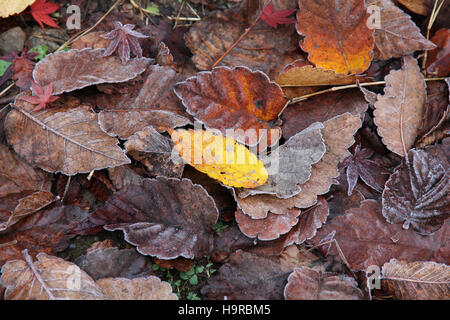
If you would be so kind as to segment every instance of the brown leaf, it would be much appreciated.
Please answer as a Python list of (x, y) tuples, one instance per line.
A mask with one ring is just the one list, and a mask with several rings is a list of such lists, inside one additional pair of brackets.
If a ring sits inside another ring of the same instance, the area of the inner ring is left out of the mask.
[(5, 296), (6, 300), (79, 300), (92, 300), (105, 299), (102, 291), (88, 275), (78, 267), (72, 263), (57, 257), (51, 256), (44, 253), (40, 253), (36, 256), (37, 261), (33, 262), (27, 252), (25, 257), (26, 261), (20, 260), (13, 260), (6, 263), (1, 269), (2, 273), (1, 281), (2, 285), (6, 287)]
[(119, 190), (129, 185), (141, 185), (144, 178), (139, 173), (135, 171), (133, 166), (127, 165), (123, 165), (125, 166), (120, 166), (112, 168), (108, 168), (109, 176), (115, 188)]
[(288, 278), (288, 282), (284, 290), (284, 296), (286, 300), (363, 300), (363, 293), (358, 287), (357, 283), (353, 278), (343, 275), (337, 275), (333, 273), (323, 273), (307, 267), (302, 267), (298, 268), (295, 268)]
[(158, 46), (158, 50), (156, 58), (156, 62), (158, 65), (167, 67), (174, 68), (177, 66), (174, 62), (174, 58), (171, 53), (170, 50), (165, 43), (161, 41)]
[[(187, 45), (193, 54), (193, 61), (198, 69), (203, 70), (209, 70), (214, 63), (245, 31), (249, 23), (240, 7), (222, 11), (216, 11), (193, 25), (185, 36)], [(246, 66), (254, 70), (261, 70), (267, 74), (271, 74), (281, 57), (288, 52), (295, 50), (298, 41), (293, 25), (284, 26), (274, 29), (266, 25), (263, 21), (259, 21), (252, 29), (239, 43), (218, 65), (231, 67), (240, 66)]]
[(187, 258), (201, 257), (212, 250), (214, 227), (218, 217), (218, 211), (213, 200), (200, 185), (195, 185), (188, 179), (179, 179), (160, 177), (155, 179), (144, 179), (142, 186), (130, 185), (115, 193), (111, 199), (107, 201), (104, 207), (98, 210), (91, 216), (91, 220), (98, 225), (106, 225), (105, 229), (110, 231), (121, 230), (125, 232), (125, 240), (132, 244), (137, 246), (138, 251), (143, 254), (154, 256), (161, 259), (173, 259), (181, 256)]
[(386, 183), (383, 193), (383, 207), (382, 211), (383, 215), (389, 223), (402, 223), (405, 230), (410, 227), (421, 234), (428, 235), (433, 233), (439, 229), (450, 215), (450, 181), (449, 176), (450, 168), (450, 164), (444, 150), (444, 146), (438, 145), (428, 147), (424, 150), (410, 149), (407, 156), (395, 170)]
[(382, 269), (381, 284), (383, 291), (396, 299), (403, 300), (448, 300), (450, 297), (450, 267), (444, 264), (440, 264), (433, 262), (425, 262), (419, 261), (413, 262), (399, 261), (392, 258), (389, 262), (384, 264)]
[(295, 243), (299, 245), (305, 241), (313, 238), (316, 234), (318, 229), (321, 228), (327, 219), (329, 212), (327, 201), (322, 197), (318, 197), (319, 202), (315, 206), (310, 208), (303, 211), (298, 220), (299, 220), (296, 226), (295, 225), (286, 236), (285, 243), (286, 247)]
[(115, 56), (101, 57), (103, 49), (87, 49), (63, 51), (47, 55), (43, 60), (36, 64), (33, 73), (34, 80), (43, 87), (53, 82), (54, 86), (53, 94), (57, 95), (64, 92), (69, 92), (96, 84), (124, 82), (134, 78), (138, 75), (145, 71), (152, 59), (144, 58), (133, 59), (125, 65), (122, 64), (119, 58)]
[(443, 28), (436, 31), (431, 39), (431, 41), (437, 45), (438, 47), (428, 53), (428, 57), (426, 65), (427, 71), (429, 73), (439, 77), (448, 76), (450, 73), (450, 29), (446, 28)]
[(184, 167), (184, 163), (175, 163), (172, 158), (172, 152), (173, 144), (171, 139), (160, 134), (152, 127), (148, 126), (141, 130), (134, 133), (125, 144), (126, 153), (130, 155), (135, 159), (144, 164), (148, 170), (149, 175), (154, 176), (163, 176), (180, 178), (182, 175)]
[(416, 138), (421, 126), (424, 113), (424, 106), (426, 98), (425, 81), (415, 59), (409, 56), (404, 56), (401, 70), (392, 71), (385, 78), (386, 82), (386, 86), (384, 90), (384, 95), (378, 95), (378, 100), (375, 104), (374, 121), (378, 128), (378, 132), (388, 149), (402, 156), (411, 148)]
[(248, 215), (254, 219), (260, 219), (266, 217), (269, 211), (276, 214), (281, 214), (285, 213), (287, 209), (296, 208), (306, 208), (315, 204), (317, 200), (317, 195), (327, 194), (334, 180), (339, 174), (337, 167), (338, 163), (344, 159), (350, 154), (347, 149), (354, 143), (354, 135), (361, 125), (360, 116), (351, 115), (350, 113), (345, 113), (328, 120), (323, 123), (322, 135), (326, 146), (326, 152), (320, 161), (312, 166), (310, 179), (305, 184), (301, 185), (302, 191), (293, 197), (286, 199), (280, 199), (270, 195), (258, 195), (252, 196), (242, 199), (235, 197), (240, 208)]
[(118, 135), (121, 139), (126, 139), (136, 132), (150, 125), (159, 131), (163, 131), (191, 123), (191, 121), (172, 91), (172, 88), (176, 82), (180, 80), (180, 76), (172, 69), (155, 65), (148, 68), (144, 76), (142, 85), (134, 88), (130, 93), (124, 92), (116, 96), (106, 97), (105, 105), (110, 107), (99, 113), (99, 122), (103, 130), (111, 135)]
[[(236, 67), (232, 69), (224, 67), (218, 67), (209, 72), (202, 72), (176, 85), (174, 90), (176, 95), (181, 99), (188, 112), (204, 124), (209, 129), (218, 129), (223, 134), (234, 138), (239, 142), (254, 146), (259, 142), (262, 136), (256, 131), (260, 129), (270, 130), (273, 126), (268, 122), (275, 120), (287, 101), (284, 97), (281, 89), (276, 83), (271, 81), (265, 74), (259, 71), (254, 72), (246, 67)], [(267, 139), (272, 146), (279, 138), (279, 130), (276, 126)], [(226, 132), (227, 129), (235, 129), (232, 134)], [(253, 132), (242, 132), (249, 129)]]
[(61, 172), (67, 175), (73, 175), (79, 173), (87, 173), (91, 171), (126, 164), (130, 162), (121, 148), (117, 146), (118, 140), (109, 136), (101, 130), (97, 122), (97, 114), (91, 112), (89, 106), (81, 105), (75, 109), (65, 108), (49, 109), (37, 112), (32, 114), (33, 105), (22, 100), (16, 100), (14, 109), (8, 115), (5, 122), (8, 141), (17, 153), (30, 164), (50, 172)]
[(89, 252), (84, 255), (77, 258), (74, 262), (77, 265), (96, 281), (103, 278), (124, 278), (133, 279), (139, 277), (146, 277), (154, 274), (151, 261), (148, 257), (143, 256), (133, 249), (119, 249), (115, 247), (103, 249), (96, 249)]
[(26, 190), (35, 191), (43, 189), (46, 182), (46, 175), (41, 170), (33, 168), (21, 159), (5, 145), (0, 144), (0, 199), (10, 194), (16, 193), (20, 193)]
[(146, 278), (136, 278), (132, 280), (123, 278), (111, 278), (101, 279), (95, 282), (101, 288), (107, 299), (112, 300), (178, 300), (177, 296), (172, 291), (172, 287), (168, 282), (162, 281), (157, 276), (150, 276)]
[(188, 272), (193, 266), (194, 268), (194, 260), (191, 260), (180, 257), (175, 259), (167, 260), (160, 259), (154, 258), (154, 262), (159, 266), (168, 269), (175, 269), (181, 272)]
[(0, 222), (0, 231), (3, 231), (15, 224), (20, 220), (27, 216), (32, 214), (37, 211), (47, 206), (56, 200), (55, 196), (50, 192), (43, 190), (34, 193), (30, 195), (19, 200), (18, 204), (5, 223)]
[(324, 122), (336, 116), (341, 115), (347, 112), (361, 117), (361, 121), (364, 117), (364, 113), (367, 108), (367, 104), (362, 94), (356, 89), (349, 89), (320, 95), (294, 105), (289, 105), (284, 111), (281, 117), (283, 121), (282, 129), (283, 137), (287, 139), (306, 128), (315, 122)]
[(101, 32), (91, 32), (78, 39), (77, 39), (71, 44), (71, 48), (73, 49), (80, 50), (87, 48), (96, 49), (105, 49), (109, 46), (111, 41), (102, 37), (102, 35), (106, 34), (106, 32), (105, 32), (99, 31)]
[(280, 263), (279, 259), (262, 257), (238, 249), (230, 258), (229, 262), (221, 266), (218, 271), (218, 274), (209, 280), (207, 285), (202, 288), (201, 292), (203, 296), (208, 299), (221, 300), (225, 299), (230, 300), (280, 300), (283, 296), (283, 288), (289, 273), (293, 270), (294, 266)]
[(268, 213), (267, 217), (260, 219), (253, 219), (245, 214), (238, 208), (235, 214), (236, 220), (241, 231), (243, 233), (248, 237), (252, 238), (256, 238), (264, 241), (278, 239), (282, 235), (290, 231), (298, 222), (298, 217), (302, 212), (298, 209), (291, 209), (285, 214), (276, 214)]
[(48, 254), (52, 254), (65, 250), (69, 244), (69, 240), (75, 236), (73, 232), (78, 225), (88, 217), (88, 212), (76, 207), (65, 206), (41, 210), (33, 214), (22, 219), (0, 235), (0, 244), (11, 243), (10, 245), (0, 246), (0, 266), (9, 260), (18, 259), (22, 257), (21, 251), (27, 248), (33, 257), (40, 252), (44, 252)]
[(337, 73), (352, 74), (361, 73), (366, 70), (369, 66), (373, 56), (372, 51), (374, 44), (374, 39), (372, 35), (372, 31), (366, 25), (368, 14), (363, 0), (342, 0), (338, 1), (326, 0), (303, 0), (298, 2), (300, 10), (297, 13), (297, 29), (298, 33), (306, 37), (300, 43), (301, 48), (308, 53), (308, 60), (312, 62), (316, 67), (333, 70)]
[[(376, 265), (381, 266), (392, 258), (395, 258), (409, 261), (424, 260), (430, 260), (440, 249), (445, 247), (449, 232), (448, 223), (432, 236), (423, 236), (418, 234), (411, 230), (405, 230), (399, 225), (395, 225), (387, 223), (381, 213), (381, 206), (376, 200), (366, 200), (362, 202), (360, 207), (347, 210), (343, 216), (336, 217), (321, 228), (313, 239), (315, 245), (321, 243), (324, 238), (330, 240), (330, 237), (335, 239), (338, 243), (346, 259), (353, 270), (365, 270), (371, 265)], [(333, 243), (330, 252), (333, 256), (339, 257)], [(327, 255), (330, 245), (321, 246), (321, 250)]]
[(430, 50), (436, 47), (432, 42), (428, 40), (420, 33), (420, 29), (416, 26), (409, 16), (393, 4), (392, 0), (366, 0), (366, 6), (368, 7), (372, 5), (377, 6), (380, 10), (380, 18), (381, 28), (375, 28), (374, 32), (375, 44), (375, 59), (387, 60), (394, 57), (400, 57), (409, 55), (419, 50)]

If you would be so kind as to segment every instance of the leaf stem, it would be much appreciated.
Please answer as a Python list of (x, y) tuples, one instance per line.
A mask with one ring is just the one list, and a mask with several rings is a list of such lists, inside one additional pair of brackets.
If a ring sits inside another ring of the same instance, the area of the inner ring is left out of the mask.
[(55, 300), (55, 298), (48, 287), (38, 271), (34, 265), (32, 260), (29, 254), (27, 249), (24, 249), (22, 252), (26, 262), (30, 268), (32, 272), (40, 284), (49, 297), (50, 300)]
[(260, 18), (260, 14), (255, 20), (245, 31), (232, 45), (232, 46), (223, 53), (213, 64), (210, 68), (211, 69), (212, 69), (220, 63), (242, 39), (249, 33), (259, 20)]

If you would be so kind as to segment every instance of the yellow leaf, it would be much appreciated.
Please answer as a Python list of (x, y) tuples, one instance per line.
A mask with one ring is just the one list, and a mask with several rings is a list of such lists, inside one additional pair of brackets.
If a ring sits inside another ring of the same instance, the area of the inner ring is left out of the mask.
[(175, 147), (184, 161), (200, 171), (228, 186), (247, 188), (251, 188), (259, 186), (265, 183), (268, 177), (268, 174), (262, 162), (257, 159), (256, 155), (249, 151), (244, 145), (240, 144), (230, 137), (224, 137), (223, 135), (207, 130), (178, 129), (170, 132)]
[(11, 15), (17, 14), (25, 10), (27, 7), (35, 2), (35, 0), (0, 0), (0, 17), (5, 18)]

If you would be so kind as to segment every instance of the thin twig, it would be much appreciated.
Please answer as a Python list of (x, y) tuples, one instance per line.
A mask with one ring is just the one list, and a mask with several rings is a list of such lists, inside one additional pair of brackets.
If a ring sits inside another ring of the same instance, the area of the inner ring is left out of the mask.
[(29, 254), (27, 249), (24, 249), (22, 252), (26, 262), (30, 268), (36, 278), (41, 285), (42, 287), (49, 297), (50, 300), (55, 300), (55, 298), (51, 292), (47, 285), (34, 265), (34, 264)]
[(17, 244), (17, 240), (14, 240), (6, 243), (2, 243), (0, 244), (0, 248), (1, 248)]
[(176, 17), (177, 19), (175, 19), (175, 23), (173, 27), (174, 30), (177, 27), (178, 23), (178, 18), (179, 18), (186, 2), (186, 0), (183, 0), (182, 2), (179, 10)]
[(1, 92), (0, 93), (0, 97), (1, 97), (9, 91), (15, 84), (14, 80), (12, 83)]
[(63, 203), (65, 198), (68, 191), (71, 180), (71, 176), (69, 176), (64, 189), (63, 195), (61, 199), (61, 203)]
[(178, 17), (168, 16), (167, 18), (170, 20), (188, 21), (200, 21), (201, 19), (202, 18), (188, 17)]
[(68, 40), (54, 52), (58, 52), (62, 50), (70, 44), (90, 32), (96, 27), (122, 2), (122, 0), (117, 0), (113, 5), (97, 22), (91, 27), (82, 32), (75, 35)]

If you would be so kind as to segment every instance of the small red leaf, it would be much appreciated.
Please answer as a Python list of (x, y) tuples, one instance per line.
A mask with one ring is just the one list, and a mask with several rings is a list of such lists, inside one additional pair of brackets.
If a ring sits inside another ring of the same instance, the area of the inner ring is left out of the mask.
[(274, 10), (274, 6), (271, 1), (267, 6), (263, 8), (260, 18), (270, 26), (276, 29), (279, 24), (289, 24), (294, 23), (297, 21), (295, 19), (287, 18), (289, 15), (293, 14), (296, 10), (297, 9), (283, 10)]
[(59, 27), (56, 23), (49, 15), (49, 14), (53, 13), (59, 9), (59, 5), (56, 4), (51, 2), (47, 2), (46, 0), (36, 0), (31, 6), (31, 13), (34, 19), (39, 23), (43, 30), (44, 28), (44, 24), (48, 25), (55, 28), (59, 28)]

